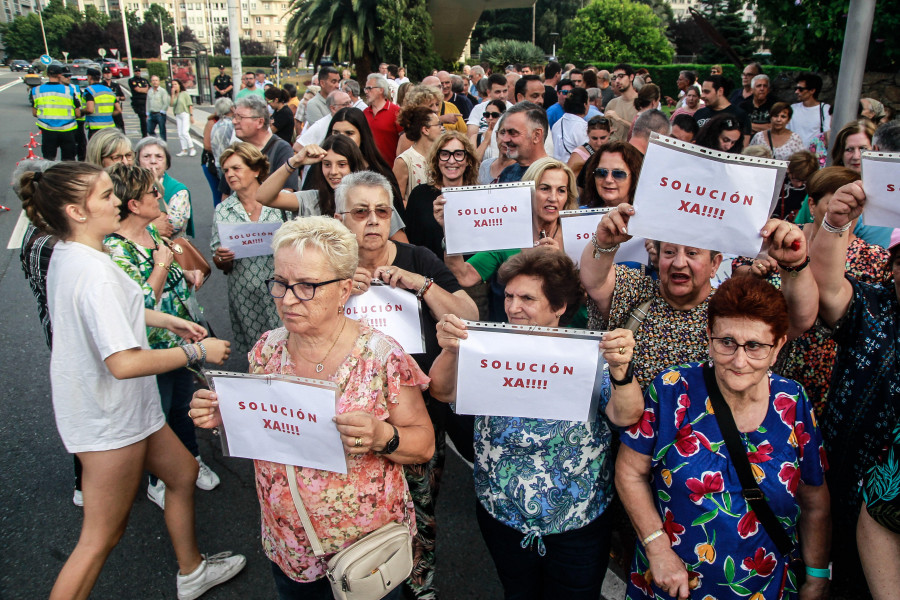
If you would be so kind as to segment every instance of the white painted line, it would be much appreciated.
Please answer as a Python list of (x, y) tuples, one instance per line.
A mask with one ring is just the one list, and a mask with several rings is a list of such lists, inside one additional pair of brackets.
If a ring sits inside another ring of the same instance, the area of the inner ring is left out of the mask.
[(18, 79), (3, 85), (1, 86), (0, 87), (0, 92), (5, 91), (5, 90), (18, 84), (24, 82), (20, 79)]
[(21, 248), (25, 232), (29, 223), (29, 221), (25, 214), (24, 210), (21, 210), (16, 224), (14, 228), (7, 246), (7, 249), (16, 249)]

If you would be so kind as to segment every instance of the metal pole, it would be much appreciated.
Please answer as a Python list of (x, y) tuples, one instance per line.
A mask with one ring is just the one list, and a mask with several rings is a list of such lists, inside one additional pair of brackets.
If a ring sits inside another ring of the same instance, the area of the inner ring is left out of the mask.
[(178, 37), (179, 30), (178, 25), (178, 19), (180, 11), (179, 9), (178, 0), (173, 0), (172, 4), (174, 13), (173, 18), (173, 24), (175, 35), (174, 46), (175, 44), (175, 52), (176, 56), (180, 56), (180, 51)]
[(536, 42), (536, 37), (535, 33), (536, 29), (536, 0), (535, 1), (532, 7), (533, 11), (532, 18), (532, 38), (531, 43), (534, 45)]
[(45, 54), (49, 56), (49, 52), (46, 35), (43, 22), (42, 16), (42, 12), (43, 8), (38, 1), (38, 5), (39, 9), (38, 12), (41, 29), (45, 50)]
[(242, 74), (242, 65), (240, 45), (240, 17), (238, 11), (238, 4), (237, 0), (228, 0), (228, 20), (232, 73), (233, 88), (232, 93), (235, 100), (238, 92)]
[(120, 0), (120, 13), (122, 21), (126, 50), (128, 57), (128, 62), (129, 72), (132, 77), (135, 75), (130, 44), (130, 38), (126, 18), (126, 10), (123, 2)]
[(855, 119), (862, 85), (876, 4), (876, 0), (850, 0), (839, 74), (837, 82), (831, 129), (833, 133), (829, 137), (829, 162), (837, 131), (845, 124)]

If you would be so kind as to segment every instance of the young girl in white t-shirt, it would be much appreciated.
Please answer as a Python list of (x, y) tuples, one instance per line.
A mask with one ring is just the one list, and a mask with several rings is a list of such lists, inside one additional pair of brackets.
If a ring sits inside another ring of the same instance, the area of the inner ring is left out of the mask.
[[(103, 239), (119, 227), (119, 200), (114, 194), (110, 178), (99, 166), (66, 161), (41, 172), (25, 172), (20, 181), (22, 204), (31, 222), (40, 229), (59, 238), (48, 268), (47, 289), (54, 344), (51, 359), (51, 383), (56, 424), (67, 450), (78, 455), (83, 464), (84, 519), (80, 539), (55, 582), (50, 599), (87, 599), (108, 555), (123, 533), (144, 470), (159, 476), (167, 485), (165, 519), (179, 565), (177, 583), (178, 599), (192, 599), (237, 574), (247, 562), (242, 555), (206, 558), (199, 553), (195, 537), (193, 492), (199, 465), (164, 421), (154, 375), (206, 360), (220, 365), (229, 356), (229, 342), (206, 337), (207, 332), (197, 324), (145, 308), (142, 291), (104, 252)], [(193, 342), (171, 349), (149, 350), (145, 327), (164, 327)]]

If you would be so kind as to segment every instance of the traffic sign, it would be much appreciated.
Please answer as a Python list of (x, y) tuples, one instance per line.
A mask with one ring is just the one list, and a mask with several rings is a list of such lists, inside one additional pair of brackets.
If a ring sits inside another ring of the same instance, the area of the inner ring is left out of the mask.
[(106, 53), (107, 53), (105, 48), (100, 48), (98, 49), (98, 53), (101, 57), (105, 57)]
[(116, 48), (110, 48), (110, 52), (116, 55), (118, 55), (118, 49)]
[(230, 48), (225, 48), (225, 54), (230, 56), (231, 52)]
[(40, 57), (40, 62), (45, 65), (49, 65), (52, 61), (52, 58), (48, 55), (45, 54)]

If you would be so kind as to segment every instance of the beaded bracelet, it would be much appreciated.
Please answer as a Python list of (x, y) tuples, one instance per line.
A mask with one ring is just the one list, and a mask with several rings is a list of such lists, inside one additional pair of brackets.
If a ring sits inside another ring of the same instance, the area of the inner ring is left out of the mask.
[(197, 344), (199, 346), (201, 353), (200, 360), (199, 358), (198, 364), (202, 364), (206, 362), (207, 356), (207, 350), (203, 344), (202, 341), (198, 341)]
[(852, 221), (850, 221), (841, 227), (837, 227), (831, 224), (827, 220), (827, 218), (823, 218), (822, 227), (825, 231), (831, 233), (836, 234), (840, 236), (850, 228), (852, 224)]
[(187, 365), (185, 365), (189, 367), (196, 364), (199, 357), (197, 352), (193, 344), (185, 344), (180, 346), (180, 347), (185, 354), (187, 358)]
[(421, 299), (430, 288), (434, 282), (433, 278), (426, 277), (422, 287), (418, 291), (415, 296), (420, 299)]
[(602, 253), (607, 254), (616, 252), (619, 248), (620, 244), (618, 243), (613, 246), (609, 248), (604, 248), (599, 245), (596, 235), (596, 233), (592, 233), (591, 242), (594, 248), (594, 258), (600, 258), (597, 254)]

